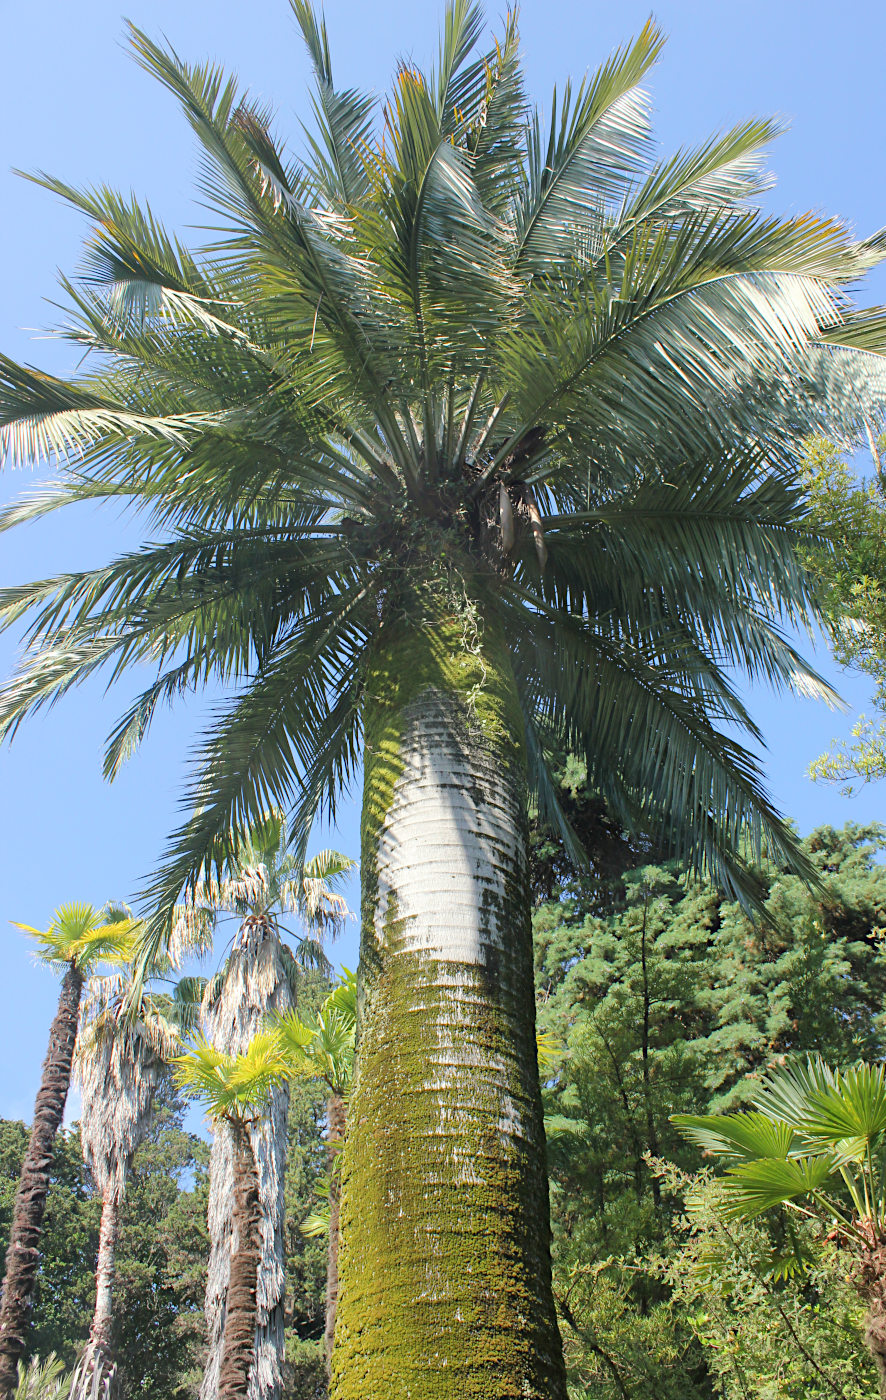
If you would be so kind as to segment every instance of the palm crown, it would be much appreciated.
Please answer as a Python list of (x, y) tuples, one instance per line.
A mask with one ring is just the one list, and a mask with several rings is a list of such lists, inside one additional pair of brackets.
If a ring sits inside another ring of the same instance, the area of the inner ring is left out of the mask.
[[(204, 865), (185, 902), (175, 906), (169, 952), (173, 959), (190, 951), (202, 952), (211, 947), (213, 934), (220, 919), (236, 917), (245, 929), (258, 926), (278, 936), (287, 931), (283, 922), (286, 915), (298, 914), (306, 931), (298, 936), (298, 960), (304, 962), (325, 963), (322, 941), (326, 935), (336, 936), (348, 914), (346, 900), (334, 889), (355, 863), (349, 858), (334, 850), (323, 850), (303, 863), (290, 849), (285, 812), (274, 807), (239, 835), (231, 831), (222, 859)], [(213, 984), (217, 993), (224, 979), (221, 972)], [(188, 989), (188, 979), (183, 979), (179, 986)]]
[(280, 1051), (294, 1077), (318, 1078), (324, 1080), (331, 1092), (345, 1095), (353, 1072), (357, 1015), (357, 977), (348, 969), (344, 969), (343, 976), (323, 1001), (316, 1015), (301, 1015), (294, 1008), (272, 1018), (272, 1029), (277, 1038)]
[(231, 1055), (217, 1049), (204, 1038), (198, 1037), (187, 1052), (176, 1059), (174, 1066), (175, 1080), (187, 1095), (202, 1102), (211, 1118), (245, 1122), (258, 1115), (267, 1107), (272, 1089), (286, 1079), (288, 1071), (275, 1036), (267, 1031), (254, 1037), (245, 1053)]
[(331, 814), (357, 763), (367, 662), (387, 626), (441, 605), (462, 619), (466, 647), (492, 617), (508, 637), (524, 719), (531, 778), (544, 814), (559, 817), (543, 754), (552, 741), (585, 755), (590, 778), (625, 818), (658, 830), (677, 852), (740, 892), (749, 889), (738, 854), (770, 850), (802, 863), (762, 789), (755, 763), (721, 726), (757, 733), (727, 675), (733, 665), (775, 683), (825, 690), (772, 622), (808, 620), (815, 608), (794, 547), (807, 528), (793, 469), (797, 438), (817, 427), (849, 436), (883, 405), (886, 315), (853, 311), (845, 290), (882, 256), (883, 238), (855, 242), (839, 224), (808, 215), (780, 222), (753, 207), (765, 184), (760, 155), (777, 125), (755, 120), (663, 161), (655, 159), (641, 83), (663, 44), (653, 23), (586, 81), (555, 96), (547, 123), (524, 99), (515, 16), (493, 48), (477, 54), (483, 15), (469, 0), (450, 3), (434, 71), (403, 64), (379, 119), (370, 98), (334, 87), (325, 29), (305, 0), (291, 0), (316, 70), (315, 128), (298, 163), (274, 139), (271, 119), (214, 66), (191, 66), (133, 29), (135, 57), (177, 96), (204, 150), (201, 188), (220, 225), (215, 243), (193, 255), (130, 199), (38, 177), (92, 220), (82, 279), (65, 285), (71, 312), (65, 334), (90, 354), (91, 373), (65, 382), (3, 360), (0, 417), (8, 456), (69, 458), (60, 480), (5, 513), (6, 526), (83, 497), (129, 501), (145, 511), (160, 539), (102, 568), (5, 591), (6, 622), (32, 611), (29, 656), (2, 698), (2, 733), (94, 670), (159, 658), (159, 674), (111, 735), (105, 767), (111, 775), (145, 734), (157, 705), (215, 677), (242, 687), (207, 735), (186, 818), (148, 894), (165, 911), (234, 829), (299, 792), (291, 821), (301, 850), (317, 809)]
[(87, 903), (69, 903), (58, 908), (48, 929), (42, 930), (13, 920), (14, 925), (32, 936), (37, 944), (37, 957), (57, 970), (73, 966), (86, 976), (103, 963), (118, 964), (132, 959), (136, 952), (140, 924), (132, 919), (123, 908), (109, 905), (100, 910)]

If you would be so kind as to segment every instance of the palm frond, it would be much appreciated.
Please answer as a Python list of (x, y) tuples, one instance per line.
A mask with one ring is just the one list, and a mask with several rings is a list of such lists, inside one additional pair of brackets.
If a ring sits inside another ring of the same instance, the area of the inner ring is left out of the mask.
[(623, 199), (649, 152), (647, 99), (637, 86), (660, 55), (664, 40), (659, 28), (650, 19), (634, 42), (615, 53), (591, 80), (583, 82), (574, 96), (567, 82), (559, 110), (555, 91), (547, 141), (538, 114), (532, 119), (527, 142), (528, 177), (516, 216), (517, 266), (532, 271), (577, 250), (580, 236), (602, 223), (608, 205)]

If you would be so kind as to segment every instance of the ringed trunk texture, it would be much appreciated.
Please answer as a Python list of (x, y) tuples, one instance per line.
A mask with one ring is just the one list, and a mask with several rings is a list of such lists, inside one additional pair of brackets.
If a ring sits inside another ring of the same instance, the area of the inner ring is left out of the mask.
[(242, 1123), (230, 1122), (233, 1151), (234, 1190), (233, 1211), (234, 1232), (230, 1262), (223, 1346), (219, 1370), (218, 1389), (220, 1400), (247, 1400), (255, 1347), (257, 1298), (257, 1281), (261, 1255), (259, 1183), (248, 1127)]
[(361, 1000), (357, 1065), (343, 1159), (340, 1291), (332, 1368), (332, 1400), (566, 1400), (564, 1370), (551, 1286), (549, 1204), (536, 1043), (528, 873), (523, 728), (509, 655), (494, 627), (470, 612), (395, 635), (367, 675), (362, 860)]
[(0, 1317), (0, 1396), (4, 1399), (14, 1391), (17, 1384), (17, 1366), (25, 1351), (39, 1257), (39, 1245), (49, 1184), (54, 1139), (62, 1120), (70, 1081), (83, 979), (82, 973), (72, 964), (64, 975), (57, 1011), (50, 1030), (47, 1055), (43, 1066), (41, 1083), (35, 1103), (34, 1119), (14, 1204)]
[[(285, 1202), (284, 1195), (288, 1125), (289, 1090), (284, 1084), (272, 1092), (268, 1112), (247, 1128), (259, 1181), (260, 1227), (260, 1256), (256, 1299), (255, 1358), (249, 1382), (248, 1400), (281, 1400), (284, 1345), (285, 1264), (284, 1259)], [(219, 1002), (206, 1019), (206, 1031), (213, 1044), (231, 1054), (243, 1054), (271, 1011), (289, 1010), (292, 1001), (275, 934), (257, 924), (246, 924), (239, 935)], [(234, 1135), (230, 1124), (222, 1120), (215, 1128), (211, 1153), (208, 1217), (210, 1249), (205, 1306), (208, 1352), (199, 1400), (220, 1400), (219, 1377), (226, 1325), (227, 1297), (234, 1233)]]
[(107, 1359), (111, 1352), (113, 1317), (113, 1291), (115, 1275), (115, 1260), (119, 1229), (119, 1201), (115, 1183), (109, 1183), (106, 1187), (103, 1200), (96, 1274), (96, 1303), (88, 1344), (88, 1352), (92, 1355), (99, 1354)]
[(328, 1145), (327, 1150), (329, 1178), (329, 1234), (327, 1259), (326, 1306), (325, 1333), (324, 1337), (327, 1371), (331, 1376), (331, 1367), (339, 1289), (339, 1260), (341, 1181), (339, 1170), (338, 1155), (345, 1136), (346, 1112), (343, 1098), (340, 1093), (332, 1093), (327, 1102)]

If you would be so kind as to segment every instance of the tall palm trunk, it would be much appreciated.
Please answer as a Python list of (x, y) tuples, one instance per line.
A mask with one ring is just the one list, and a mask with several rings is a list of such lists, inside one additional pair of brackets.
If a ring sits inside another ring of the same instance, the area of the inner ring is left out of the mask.
[(87, 1349), (90, 1355), (108, 1358), (111, 1351), (113, 1316), (113, 1290), (115, 1275), (116, 1249), (119, 1231), (119, 1210), (120, 1204), (115, 1183), (106, 1184), (103, 1198), (96, 1277), (96, 1300)]
[(341, 1284), (332, 1368), (334, 1400), (388, 1400), (396, 1394), (424, 1400), (565, 1400), (565, 1379), (551, 1283), (548, 1188), (536, 1046), (528, 875), (523, 730), (509, 655), (498, 635), (469, 613), (401, 635), (376, 660), (366, 682), (362, 879), (361, 1007), (358, 1054), (343, 1165)]
[(86, 1353), (87, 1363), (106, 1367), (111, 1360), (113, 1329), (113, 1294), (120, 1211), (133, 1158), (149, 1127), (156, 1090), (166, 1072), (163, 1062), (142, 1036), (118, 1025), (111, 1031), (106, 1030), (81, 1047), (77, 1069), (81, 1087), (81, 1136), (84, 1158), (103, 1201), (96, 1275), (96, 1302)]
[[(255, 1359), (249, 1382), (248, 1400), (280, 1400), (284, 1343), (285, 1266), (284, 1257), (285, 1203), (284, 1199), (289, 1093), (286, 1085), (273, 1090), (268, 1113), (248, 1128), (258, 1176), (261, 1248), (257, 1288)], [(272, 1010), (286, 1011), (291, 1005), (291, 993), (282, 966), (277, 936), (262, 923), (249, 921), (242, 927), (219, 1000), (207, 1018), (207, 1033), (216, 1047), (230, 1054), (244, 1053)], [(222, 1119), (216, 1127), (211, 1154), (209, 1210), (210, 1254), (205, 1304), (209, 1349), (199, 1400), (220, 1400), (219, 1378), (224, 1342), (234, 1220), (233, 1203), (235, 1167), (235, 1147), (232, 1127)]]
[(230, 1260), (224, 1338), (219, 1370), (218, 1387), (219, 1400), (247, 1400), (254, 1354), (257, 1316), (257, 1283), (261, 1256), (259, 1182), (248, 1126), (238, 1121), (228, 1122), (233, 1150), (233, 1223), (234, 1235)]
[(325, 1334), (324, 1338), (327, 1369), (331, 1373), (331, 1364), (339, 1290), (339, 1260), (341, 1181), (339, 1170), (338, 1155), (345, 1137), (346, 1117), (344, 1099), (340, 1093), (334, 1091), (327, 1100), (327, 1119), (328, 1141), (327, 1151), (329, 1182), (329, 1233), (327, 1257), (326, 1307)]
[(71, 963), (63, 979), (57, 1011), (50, 1030), (48, 1049), (35, 1106), (34, 1119), (14, 1205), (0, 1315), (0, 1396), (4, 1400), (17, 1385), (17, 1366), (24, 1353), (39, 1259), (39, 1244), (49, 1184), (54, 1139), (62, 1120), (69, 1086), (84, 975)]

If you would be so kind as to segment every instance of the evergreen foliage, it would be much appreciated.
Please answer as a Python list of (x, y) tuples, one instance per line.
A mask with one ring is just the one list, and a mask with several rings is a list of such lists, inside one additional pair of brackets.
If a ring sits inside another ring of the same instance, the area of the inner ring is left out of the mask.
[(724, 1219), (720, 1189), (706, 1176), (686, 1176), (672, 1167), (663, 1169), (669, 1190), (693, 1201), (691, 1215), (677, 1215), (670, 1248), (651, 1261), (670, 1292), (670, 1315), (679, 1317), (702, 1355), (711, 1391), (723, 1400), (869, 1400), (876, 1392), (875, 1366), (863, 1345), (865, 1309), (848, 1274), (844, 1254), (821, 1236), (821, 1230), (801, 1221), (793, 1225), (791, 1247), (804, 1252), (803, 1271), (787, 1268), (777, 1246), (784, 1245), (784, 1221), (747, 1222)]
[[(167, 1089), (161, 1091), (148, 1135), (136, 1153), (122, 1215), (117, 1267), (116, 1345), (119, 1353), (124, 1400), (140, 1396), (177, 1400), (193, 1396), (202, 1340), (202, 1290), (206, 1251), (206, 1143), (184, 1129), (182, 1103)], [(87, 1339), (93, 1309), (101, 1202), (83, 1162), (78, 1128), (58, 1134), (45, 1219), (45, 1249), (38, 1273), (31, 1352), (44, 1357), (53, 1350), (70, 1369)], [(12, 1198), (28, 1133), (21, 1123), (5, 1122), (0, 1126), (0, 1238), (7, 1239)]]
[[(886, 835), (879, 827), (848, 826), (841, 831), (823, 827), (803, 843), (822, 878), (822, 891), (812, 895), (797, 878), (770, 864), (762, 873), (767, 889), (764, 918), (754, 923), (738, 907), (666, 866), (646, 866), (625, 874), (623, 908), (601, 916), (587, 912), (575, 890), (536, 909), (535, 924), (539, 1024), (564, 1047), (545, 1086), (555, 1242), (555, 1279), (573, 1396), (616, 1397), (639, 1394), (708, 1400), (718, 1371), (691, 1319), (687, 1290), (677, 1305), (667, 1264), (683, 1250), (681, 1191), (659, 1176), (651, 1158), (666, 1158), (691, 1175), (701, 1167), (701, 1157), (668, 1120), (672, 1113), (725, 1109), (746, 1103), (764, 1069), (815, 1048), (840, 1065), (886, 1053), (886, 949), (886, 870), (875, 861)], [(759, 1288), (748, 1284), (741, 1307), (751, 1314)], [(855, 1351), (864, 1358), (860, 1331)]]
[(839, 663), (870, 677), (875, 683), (873, 702), (876, 719), (861, 715), (852, 727), (850, 739), (836, 743), (810, 766), (811, 777), (839, 783), (847, 793), (857, 786), (886, 776), (886, 551), (886, 482), (880, 450), (886, 451), (886, 435), (878, 446), (871, 434), (870, 444), (877, 472), (873, 480), (856, 478), (835, 444), (820, 438), (809, 441), (804, 464), (813, 518), (834, 547), (809, 547), (805, 561), (816, 574), (833, 652)]
[[(602, 914), (595, 890), (570, 883), (535, 913), (536, 964), (555, 1234), (555, 1275), (573, 1400), (616, 1400), (646, 1392), (661, 1400), (823, 1400), (835, 1392), (804, 1361), (803, 1347), (844, 1387), (843, 1400), (861, 1400), (870, 1376), (861, 1323), (863, 1310), (839, 1256), (809, 1235), (809, 1273), (803, 1278), (773, 1274), (780, 1242), (770, 1223), (724, 1222), (698, 1153), (669, 1123), (671, 1113), (727, 1110), (747, 1103), (765, 1068), (817, 1047), (836, 1065), (886, 1055), (886, 950), (886, 871), (876, 860), (885, 831), (853, 825), (817, 830), (803, 844), (824, 882), (817, 895), (774, 865), (765, 869), (767, 922), (753, 923), (734, 905), (663, 864), (627, 870)], [(167, 1087), (147, 1140), (138, 1150), (123, 1211), (118, 1263), (117, 1341), (124, 1400), (192, 1400), (201, 1380), (208, 1145), (183, 1129), (181, 1104)], [(299, 1078), (292, 1082), (286, 1196), (286, 1400), (322, 1400), (327, 1391), (323, 1352), (326, 1243), (301, 1231), (325, 1172), (325, 1085)], [(43, 1357), (54, 1349), (69, 1367), (86, 1338), (92, 1306), (100, 1205), (81, 1159), (78, 1131), (60, 1133), (48, 1201), (32, 1350)], [(21, 1124), (0, 1124), (0, 1246), (5, 1236), (26, 1134)], [(607, 847), (629, 863), (637, 850), (603, 813)], [(320, 1006), (329, 983), (309, 975), (299, 1001), (308, 1017)], [(576, 801), (584, 805), (587, 790), (576, 775)], [(697, 1201), (690, 1221), (684, 1210), (687, 1193)]]
[[(148, 1137), (137, 1150), (121, 1215), (121, 1231), (117, 1256), (115, 1346), (120, 1362), (121, 1400), (193, 1400), (200, 1386), (204, 1348), (203, 1300), (207, 1257), (208, 1143), (183, 1127), (184, 1109), (176, 1092), (168, 1086), (160, 1090)], [(46, 1358), (53, 1350), (70, 1370), (88, 1336), (95, 1292), (95, 1268), (101, 1205), (82, 1159), (78, 1128), (59, 1133), (45, 1221), (45, 1249), (38, 1276), (31, 1354)], [(323, 1142), (324, 1090), (306, 1080), (293, 1084), (286, 1190), (287, 1214), (287, 1365), (286, 1400), (318, 1400), (326, 1391), (323, 1343), (326, 1258), (325, 1241), (306, 1238), (298, 1227), (310, 1210), (327, 1161)], [(27, 1136), (24, 1124), (0, 1121), (0, 1248), (7, 1239), (12, 1202)]]

